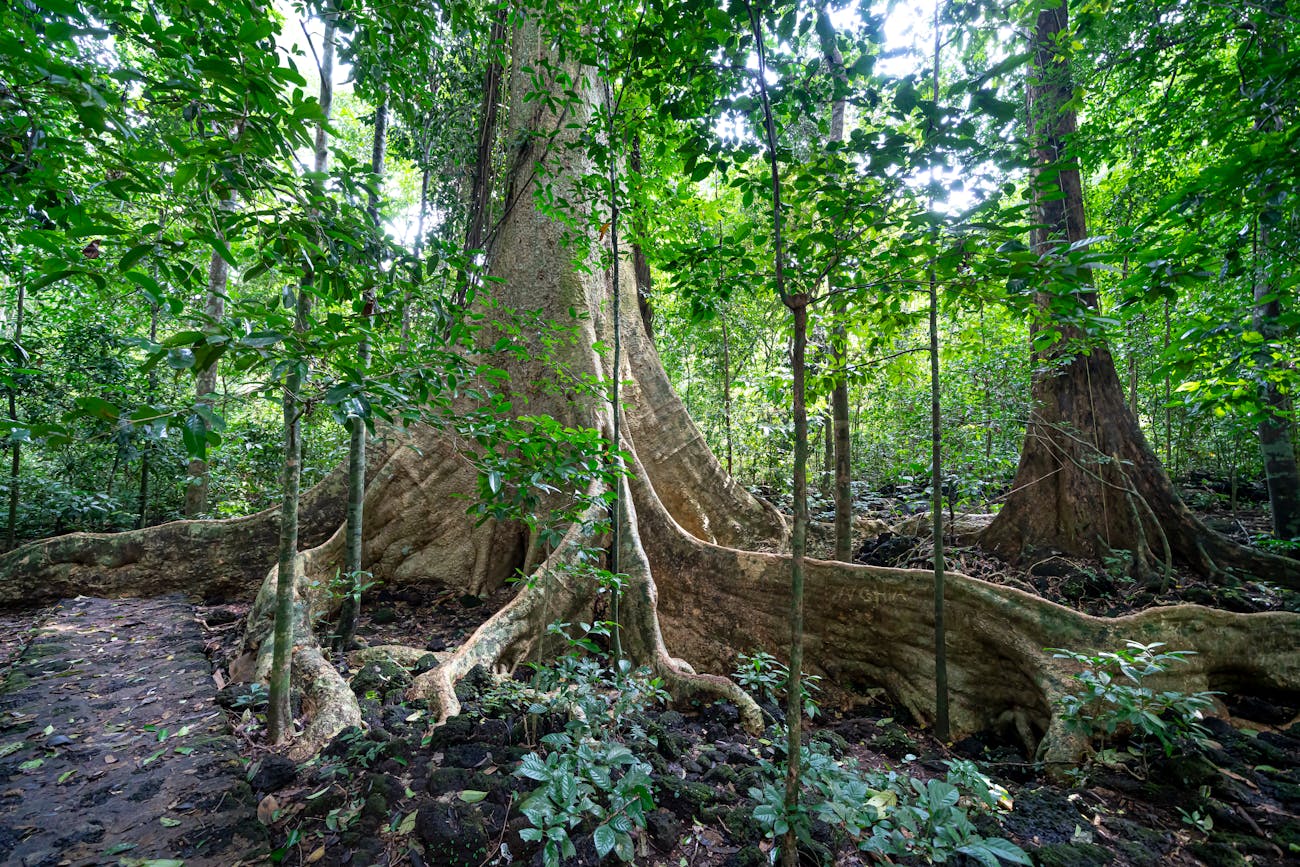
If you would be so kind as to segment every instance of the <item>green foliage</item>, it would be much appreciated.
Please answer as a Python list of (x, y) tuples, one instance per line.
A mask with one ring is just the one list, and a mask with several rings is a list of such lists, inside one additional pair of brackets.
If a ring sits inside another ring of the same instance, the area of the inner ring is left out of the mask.
[(634, 860), (633, 832), (645, 828), (646, 816), (655, 807), (649, 765), (637, 757), (628, 744), (643, 742), (646, 736), (636, 721), (637, 715), (666, 697), (659, 682), (643, 670), (633, 671), (625, 661), (608, 670), (598, 659), (568, 653), (551, 666), (537, 666), (533, 689), (527, 694), (529, 714), (566, 713), (569, 718), (564, 730), (542, 737), (543, 751), (526, 754), (516, 774), (539, 783), (519, 807), (531, 825), (520, 833), (524, 840), (541, 843), (546, 867), (556, 867), (577, 853), (572, 836), (580, 830), (590, 831), (599, 859), (612, 852), (624, 862)]
[(1142, 754), (1151, 744), (1157, 744), (1167, 756), (1172, 754), (1182, 739), (1200, 740), (1208, 735), (1200, 722), (1204, 711), (1212, 707), (1214, 692), (1185, 693), (1177, 691), (1157, 691), (1147, 684), (1147, 678), (1160, 676), (1192, 655), (1193, 651), (1160, 651), (1161, 643), (1144, 644), (1130, 641), (1125, 649), (1091, 655), (1056, 649), (1053, 656), (1078, 663), (1083, 668), (1072, 675), (1074, 690), (1058, 700), (1059, 713), (1071, 729), (1100, 742), (1102, 748), (1117, 737), (1129, 737)]
[(964, 855), (988, 867), (995, 867), (1001, 862), (1030, 865), (1030, 856), (1005, 839), (980, 835), (970, 817), (972, 812), (994, 812), (1010, 808), (1006, 791), (993, 783), (969, 761), (949, 760), (946, 779), (919, 780), (893, 771), (861, 772), (852, 758), (835, 758), (824, 744), (816, 741), (802, 750), (802, 777), (803, 795), (797, 815), (786, 815), (780, 768), (767, 761), (761, 764), (767, 781), (748, 792), (756, 802), (754, 816), (769, 837), (781, 838), (792, 826), (803, 846), (812, 846), (811, 821), (818, 820), (836, 828), (856, 843), (859, 849), (885, 860), (898, 857), (918, 857), (929, 863), (947, 863)]
[[(738, 684), (763, 701), (779, 706), (784, 699), (789, 678), (788, 667), (769, 653), (758, 651), (752, 654), (739, 653), (737, 657), (737, 666), (732, 675)], [(820, 691), (820, 675), (804, 675), (800, 680), (801, 700), (804, 713), (811, 719), (815, 718), (820, 709), (814, 694)]]

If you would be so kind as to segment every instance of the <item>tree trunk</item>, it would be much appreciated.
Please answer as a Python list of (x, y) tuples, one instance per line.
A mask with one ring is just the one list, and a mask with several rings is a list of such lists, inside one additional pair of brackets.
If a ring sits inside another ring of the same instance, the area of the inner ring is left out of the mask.
[[(831, 395), (831, 426), (834, 473), (833, 483), (835, 507), (834, 558), (841, 561), (851, 562), (853, 505), (851, 481), (851, 446), (849, 420), (849, 391), (847, 367), (848, 342), (847, 330), (837, 321), (831, 343), (832, 390)], [(823, 23), (818, 29), (823, 57), (835, 82), (837, 94), (832, 103), (828, 141), (842, 142), (844, 135), (844, 122), (846, 102), (843, 92), (847, 87), (847, 77), (827, 4), (822, 4), (817, 12)], [(833, 292), (833, 270), (827, 275), (827, 294)], [(833, 314), (837, 319), (843, 312), (838, 310)]]
[[(136, 530), (143, 529), (147, 524), (151, 449), (147, 439), (141, 443), (140, 470), (140, 479), (137, 500), (137, 515)], [(149, 338), (151, 342), (156, 342), (159, 309), (157, 304), (150, 304), (150, 319)], [(146, 402), (152, 403), (155, 396), (157, 378), (155, 372), (152, 368), (148, 375)]]
[(1286, 354), (1278, 322), (1281, 315), (1281, 307), (1275, 280), (1269, 278), (1269, 232), (1265, 226), (1259, 229), (1259, 254), (1263, 256), (1266, 264), (1259, 271), (1255, 287), (1254, 327), (1265, 339), (1256, 360), (1263, 382), (1261, 387), (1263, 415), (1258, 424), (1258, 436), (1268, 490), (1271, 515), (1275, 538), (1290, 540), (1300, 536), (1300, 477), (1292, 437), (1294, 426), (1287, 396), (1269, 374)]
[[(488, 50), (491, 54), (483, 86), (483, 99), (480, 113), (475, 162), (470, 195), (465, 242), (465, 253), (472, 255), (483, 249), (486, 240), (485, 233), (491, 198), (491, 182), (493, 174), (492, 157), (495, 137), (503, 67), (497, 58), (497, 52), (506, 50), (505, 40), (508, 7), (502, 6), (497, 11), (490, 30)], [(459, 303), (464, 303), (465, 299), (462, 295)]]
[[(6, 538), (6, 551), (14, 550), (16, 542), (17, 515), (20, 498), (21, 470), (21, 443), (11, 435), (10, 441), (11, 459)], [(13, 362), (15, 367), (23, 367), (26, 363), (26, 354), (22, 347), (26, 286), (25, 275), (20, 272), (18, 276), (15, 323), (13, 342), (14, 357)], [(12, 377), (8, 389), (8, 406), (10, 420), (16, 424), (18, 420), (16, 400), (16, 377)]]
[[(210, 477), (208, 464), (205, 459), (196, 457), (189, 460), (184, 502), (185, 518), (194, 519), (208, 511)], [(224, 305), (228, 284), (228, 266), (224, 258), (214, 250), (210, 257), (208, 282), (204, 313), (215, 322), (224, 316)], [(195, 386), (196, 404), (210, 409), (215, 406), (218, 366), (215, 361), (196, 375)], [(235, 206), (233, 191), (221, 199), (219, 207), (222, 212), (232, 212)], [(205, 432), (209, 423), (204, 417), (203, 423)], [(217, 237), (223, 236), (218, 228)]]
[[(307, 358), (292, 359), (284, 377), (282, 399), (283, 427), (284, 433), (279, 544), (275, 580), (275, 609), (268, 695), (267, 736), (271, 744), (279, 744), (293, 734), (293, 718), (291, 696), (292, 668), (295, 640), (301, 638), (314, 646), (310, 623), (305, 635), (295, 629), (295, 598), (301, 561), (298, 553), (299, 509), (302, 451), (301, 418), (305, 404), (299, 394), (309, 376), (310, 362)], [(327, 3), (323, 9), (324, 25), (321, 54), (319, 99), (321, 119), (316, 131), (313, 168), (318, 177), (323, 177), (329, 166), (328, 124), (332, 109), (336, 19), (332, 5)], [(297, 292), (295, 329), (301, 333), (308, 328), (314, 277), (310, 271)], [(316, 179), (316, 194), (323, 193), (323, 182)]]
[[(1181, 501), (1128, 408), (1111, 355), (1105, 346), (1095, 344), (1084, 354), (1068, 347), (1085, 337), (1077, 328), (1057, 324), (1061, 337), (1038, 357), (1032, 387), (1033, 407), (1016, 477), (1002, 510), (980, 539), (983, 546), (1014, 562), (1048, 549), (1097, 560), (1116, 551), (1131, 551), (1139, 570), (1157, 565), (1148, 539), (1164, 540), (1174, 560), (1199, 573), (1218, 577), (1228, 566), (1292, 587), (1300, 587), (1300, 562), (1244, 548), (1208, 530)], [(1033, 43), (1034, 60), (1027, 85), (1031, 145), (1035, 160), (1033, 248), (1048, 262), (1059, 262), (1070, 245), (1087, 238), (1079, 170), (1068, 148), (1075, 126), (1069, 66), (1057, 58), (1056, 41), (1068, 28), (1065, 2), (1039, 12)], [(1074, 288), (1080, 304), (1095, 307), (1095, 294), (1086, 285)], [(1048, 310), (1052, 298), (1041, 292), (1039, 305)]]
[[(365, 580), (362, 560), (367, 434), (366, 420), (358, 414), (349, 415), (348, 501), (345, 533), (346, 551), (343, 575), (349, 586), (342, 599), (334, 640), (335, 647), (345, 651), (353, 643)], [(369, 194), (368, 215), (377, 240), (381, 233), (379, 206), (387, 146), (388, 118), (387, 91), (376, 109), (372, 145), (371, 169), (374, 186)], [(363, 335), (358, 345), (358, 369), (367, 371), (372, 357), (368, 333), (375, 310), (376, 300), (373, 285), (363, 291)], [(375, 252), (376, 278), (382, 273), (382, 255), (377, 244)]]
[[(646, 218), (641, 208), (635, 208), (632, 212), (632, 249), (633, 271), (639, 308), (643, 327), (649, 337), (654, 339), (653, 310), (651, 299), (652, 287), (652, 274), (641, 241), (646, 231)], [(638, 183), (642, 170), (640, 135), (634, 132), (632, 136), (629, 157), (629, 166), (633, 183)]]

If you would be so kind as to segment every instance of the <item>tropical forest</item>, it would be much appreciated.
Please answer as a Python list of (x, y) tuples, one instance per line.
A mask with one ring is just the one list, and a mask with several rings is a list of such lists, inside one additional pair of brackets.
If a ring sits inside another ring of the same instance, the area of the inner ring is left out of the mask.
[(0, 864), (22, 867), (333, 867), (1025, 865), (1048, 867), (1300, 865), (1300, 6), (1293, 0), (4, 0), (0, 29)]

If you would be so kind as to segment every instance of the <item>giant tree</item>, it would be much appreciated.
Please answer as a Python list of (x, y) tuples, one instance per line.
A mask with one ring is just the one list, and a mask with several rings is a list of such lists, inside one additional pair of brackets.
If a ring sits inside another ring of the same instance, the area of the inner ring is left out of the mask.
[(1080, 172), (1072, 140), (1076, 130), (1075, 92), (1068, 59), (1063, 51), (1070, 32), (1068, 6), (1065, 1), (1037, 12), (1031, 43), (1032, 57), (1026, 87), (1030, 143), (1033, 153), (1033, 229), (1029, 252), (1045, 282), (1036, 298), (1040, 310), (1032, 409), (1018, 470), (1003, 508), (980, 538), (983, 546), (1015, 561), (1047, 548), (1098, 559), (1120, 551), (1130, 552), (1139, 572), (1172, 560), (1205, 575), (1218, 575), (1231, 567), (1291, 586), (1300, 586), (1300, 562), (1246, 549), (1207, 529), (1181, 501), (1126, 403), (1110, 352), (1095, 330), (1096, 296), (1089, 279), (1090, 246)]
[[(550, 8), (517, 16), (512, 39), (507, 140), (515, 144), (505, 188), (510, 205), (496, 232), (489, 265), (494, 303), (572, 325), (578, 339), (547, 343), (530, 327), (509, 335), (502, 363), (517, 423), (537, 433), (613, 438), (613, 417), (602, 384), (617, 375), (624, 383), (620, 444), (634, 473), (627, 479), (595, 474), (582, 492), (589, 514), (570, 525), (516, 596), (412, 687), (446, 716), (458, 710), (453, 684), (476, 664), (508, 670), (546, 650), (548, 622), (590, 620), (600, 597), (596, 584), (575, 578), (572, 567), (601, 546), (606, 493), (621, 486), (622, 649), (627, 658), (653, 667), (677, 700), (724, 695), (742, 706), (746, 723), (759, 723), (753, 704), (725, 678), (691, 671), (729, 671), (737, 651), (760, 646), (779, 650), (788, 639), (789, 560), (785, 523), (776, 510), (740, 489), (710, 453), (664, 373), (632, 292), (610, 304), (611, 274), (595, 253), (608, 240), (590, 211), (599, 204), (576, 194), (576, 179), (592, 176), (591, 153), (575, 144), (605, 98), (581, 52), (559, 50), (563, 38), (581, 38), (584, 28), (564, 25)], [(1199, 651), (1181, 674), (1183, 688), (1300, 689), (1300, 618), (1292, 614), (1242, 615), (1183, 605), (1110, 620), (1082, 615), (1028, 594), (954, 574), (946, 576), (951, 724), (954, 736), (992, 726), (1004, 728), (1053, 760), (1070, 758), (1070, 740), (1056, 715), (1055, 699), (1068, 687), (1069, 665), (1042, 650), (1049, 645), (1096, 653), (1125, 637)], [(370, 451), (363, 553), (364, 567), (391, 586), (426, 581), (478, 594), (500, 586), (525, 560), (527, 528), (517, 521), (477, 521), (464, 504), (503, 481), (481, 476), (484, 449), (451, 430), (418, 426)], [(246, 631), (246, 674), (264, 657), (277, 570), (259, 576), (274, 560), (274, 515), (220, 522), (182, 522), (117, 535), (70, 535), (19, 548), (0, 559), (0, 599), (34, 601), (80, 592), (121, 594), (170, 592), (248, 593), (258, 578), (265, 581)], [(932, 573), (809, 560), (806, 565), (808, 667), (847, 692), (880, 685), (922, 720), (934, 716)], [(634, 34), (640, 56), (662, 62), (673, 45), (694, 45), (699, 64), (714, 56), (718, 32), (744, 32), (749, 23), (710, 5), (695, 16), (652, 3)], [(334, 608), (327, 581), (344, 558), (344, 535), (339, 531), (293, 558), (295, 645), (312, 650), (312, 626)], [(317, 651), (293, 655), (312, 721), (300, 746), (310, 750), (355, 716), (355, 700)], [(304, 497), (302, 517), (317, 525), (341, 522), (338, 482)], [(547, 194), (565, 196), (587, 215), (560, 220)], [(614, 316), (622, 319), (621, 369), (609, 367)], [(625, 287), (633, 285), (631, 262), (617, 261)], [(567, 375), (557, 388), (555, 360)]]

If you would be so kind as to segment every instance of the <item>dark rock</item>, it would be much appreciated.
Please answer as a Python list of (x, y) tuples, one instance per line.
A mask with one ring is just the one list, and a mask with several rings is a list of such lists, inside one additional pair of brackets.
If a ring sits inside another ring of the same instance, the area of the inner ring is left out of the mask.
[(767, 867), (770, 863), (766, 854), (756, 845), (749, 845), (728, 857), (725, 863), (725, 867)]
[(443, 651), (447, 650), (447, 643), (444, 637), (439, 636), (435, 636), (426, 642), (425, 649), (432, 652)]
[(669, 811), (663, 808), (652, 811), (646, 818), (646, 826), (651, 842), (661, 851), (666, 852), (672, 849), (680, 839), (683, 827), (681, 821)]
[(844, 754), (848, 750), (849, 745), (845, 738), (833, 730), (829, 729), (821, 729), (812, 735), (812, 740), (824, 743), (830, 748), (833, 754), (840, 755)]
[(450, 718), (442, 725), (435, 728), (430, 735), (429, 748), (436, 751), (452, 744), (464, 743), (475, 739), (477, 726), (475, 721), (466, 715), (459, 715)]
[(215, 697), (216, 704), (226, 710), (241, 710), (247, 708), (255, 709), (266, 706), (267, 701), (267, 692), (260, 684), (248, 683), (231, 683), (218, 691)]
[(482, 743), (470, 743), (453, 745), (446, 747), (443, 752), (444, 753), (443, 764), (450, 767), (457, 767), (473, 769), (483, 766), (489, 763), (491, 756), (489, 748)]
[(490, 688), (494, 682), (490, 673), (481, 665), (475, 665), (455, 686), (456, 697), (463, 702), (469, 701), (486, 689)]
[(418, 676), (439, 667), (439, 659), (432, 653), (426, 653), (417, 660), (411, 672), (412, 676)]
[(411, 674), (403, 667), (386, 656), (362, 666), (353, 676), (350, 685), (354, 693), (361, 699), (372, 693), (379, 697), (394, 689), (402, 689), (410, 684)]
[(1118, 841), (1116, 845), (1118, 851), (1135, 867), (1157, 867), (1165, 863), (1170, 842), (1165, 833), (1148, 828), (1130, 820), (1116, 817), (1105, 820), (1106, 827), (1113, 832)]
[(1161, 778), (1177, 783), (1191, 789), (1217, 781), (1221, 775), (1219, 770), (1209, 759), (1194, 753), (1175, 754), (1159, 763), (1158, 771)]
[(261, 793), (275, 792), (294, 781), (298, 775), (298, 768), (296, 763), (284, 756), (272, 754), (262, 759), (259, 768), (250, 780), (250, 784), (253, 789)]
[(717, 794), (713, 787), (703, 783), (684, 781), (671, 776), (660, 779), (663, 805), (684, 821), (690, 821), (706, 806), (713, 802)]
[(1067, 798), (1065, 793), (1053, 788), (1044, 787), (1020, 791), (1015, 798), (1013, 811), (1005, 818), (1003, 825), (1006, 832), (1021, 840), (1037, 840), (1045, 844), (1069, 843), (1077, 826), (1087, 826), (1088, 822)]
[(1231, 846), (1225, 843), (1211, 842), (1195, 843), (1188, 846), (1188, 851), (1195, 856), (1208, 867), (1243, 867), (1249, 863), (1244, 857)]
[(670, 710), (660, 714), (658, 721), (659, 725), (666, 729), (679, 729), (685, 725), (685, 717), (679, 712)]
[(901, 759), (908, 754), (914, 754), (918, 748), (916, 743), (905, 730), (897, 726), (891, 726), (873, 738), (869, 743), (873, 748), (895, 759)]
[(388, 800), (382, 792), (372, 791), (365, 800), (361, 815), (362, 823), (370, 827), (376, 827), (387, 819), (388, 807)]
[(397, 613), (393, 608), (387, 607), (382, 607), (374, 611), (371, 615), (371, 622), (378, 625), (389, 625), (395, 623), (399, 618)]
[(488, 836), (482, 814), (475, 805), (466, 804), (458, 800), (428, 802), (418, 809), (416, 821), (416, 834), (424, 842), (429, 863), (449, 867), (476, 867), (484, 861), (487, 853)]

